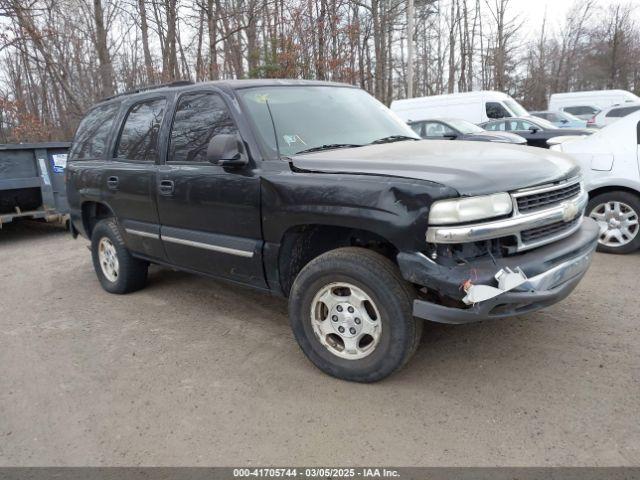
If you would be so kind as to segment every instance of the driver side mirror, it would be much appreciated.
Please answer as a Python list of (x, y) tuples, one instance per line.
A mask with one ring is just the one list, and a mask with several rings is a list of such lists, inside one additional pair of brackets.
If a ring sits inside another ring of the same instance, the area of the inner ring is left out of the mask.
[(442, 136), (444, 137), (442, 138), (446, 139), (453, 140), (457, 139), (458, 136), (455, 134), (447, 134)]
[(569, 122), (567, 119), (563, 119), (562, 118), (561, 123), (565, 124)]
[(529, 130), (530, 132), (535, 134), (536, 133), (539, 131), (539, 128), (535, 126), (531, 126), (530, 128), (529, 126)]
[(207, 159), (210, 163), (225, 167), (240, 167), (248, 164), (248, 158), (245, 152), (243, 143), (239, 135), (233, 134), (220, 134), (214, 136), (209, 142), (207, 150)]

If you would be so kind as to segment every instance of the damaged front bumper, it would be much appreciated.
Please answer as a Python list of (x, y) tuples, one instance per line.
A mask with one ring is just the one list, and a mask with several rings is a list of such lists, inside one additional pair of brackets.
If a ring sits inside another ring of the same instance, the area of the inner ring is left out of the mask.
[(567, 297), (577, 285), (589, 267), (597, 244), (598, 226), (592, 219), (585, 218), (577, 232), (562, 240), (521, 254), (496, 259), (484, 258), (465, 265), (450, 267), (440, 265), (420, 253), (400, 253), (397, 258), (405, 280), (427, 287), (455, 300), (461, 300), (465, 293), (460, 287), (471, 279), (474, 285), (498, 286), (495, 274), (502, 269), (523, 271), (526, 281), (517, 287), (486, 300), (474, 304), (466, 308), (451, 307), (421, 299), (414, 300), (413, 311), (414, 316), (436, 322), (454, 324), (464, 324), (488, 319), (509, 317), (534, 311), (551, 305)]

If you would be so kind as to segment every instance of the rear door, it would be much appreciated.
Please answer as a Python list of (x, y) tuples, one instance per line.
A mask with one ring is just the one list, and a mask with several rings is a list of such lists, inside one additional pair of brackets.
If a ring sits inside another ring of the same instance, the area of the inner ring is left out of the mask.
[(150, 258), (164, 260), (166, 256), (160, 240), (156, 193), (156, 178), (159, 160), (159, 139), (168, 103), (167, 96), (155, 95), (152, 97), (136, 101), (127, 105), (121, 127), (116, 139), (110, 164), (103, 176), (105, 199), (114, 211), (121, 225), (125, 230), (127, 247), (134, 252)]
[(168, 141), (166, 163), (160, 167), (157, 188), (157, 196), (162, 239), (169, 261), (179, 267), (259, 287), (266, 287), (262, 264), (262, 239), (260, 209), (260, 179), (254, 164), (237, 169), (224, 168), (207, 161), (207, 147), (214, 135), (238, 133), (238, 129), (222, 94), (215, 89), (182, 92), (177, 99)]

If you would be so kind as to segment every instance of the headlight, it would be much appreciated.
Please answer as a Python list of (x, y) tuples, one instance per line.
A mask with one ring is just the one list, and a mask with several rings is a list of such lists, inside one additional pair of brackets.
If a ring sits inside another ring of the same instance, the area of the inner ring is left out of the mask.
[(429, 223), (433, 225), (462, 223), (482, 219), (486, 219), (509, 214), (512, 210), (512, 201), (509, 193), (498, 193), (490, 195), (438, 201), (434, 202), (429, 213)]

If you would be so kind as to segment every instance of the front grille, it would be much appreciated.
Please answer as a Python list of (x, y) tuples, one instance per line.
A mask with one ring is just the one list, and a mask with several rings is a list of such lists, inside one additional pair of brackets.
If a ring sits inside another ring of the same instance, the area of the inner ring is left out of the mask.
[(533, 193), (529, 195), (523, 195), (516, 198), (519, 212), (529, 212), (551, 206), (576, 196), (580, 193), (581, 188), (580, 183), (574, 183), (574, 184), (538, 193)]
[(564, 231), (573, 228), (580, 220), (582, 215), (578, 215), (576, 218), (568, 222), (557, 222), (544, 226), (522, 231), (520, 234), (522, 242), (525, 244), (542, 239), (560, 234)]

